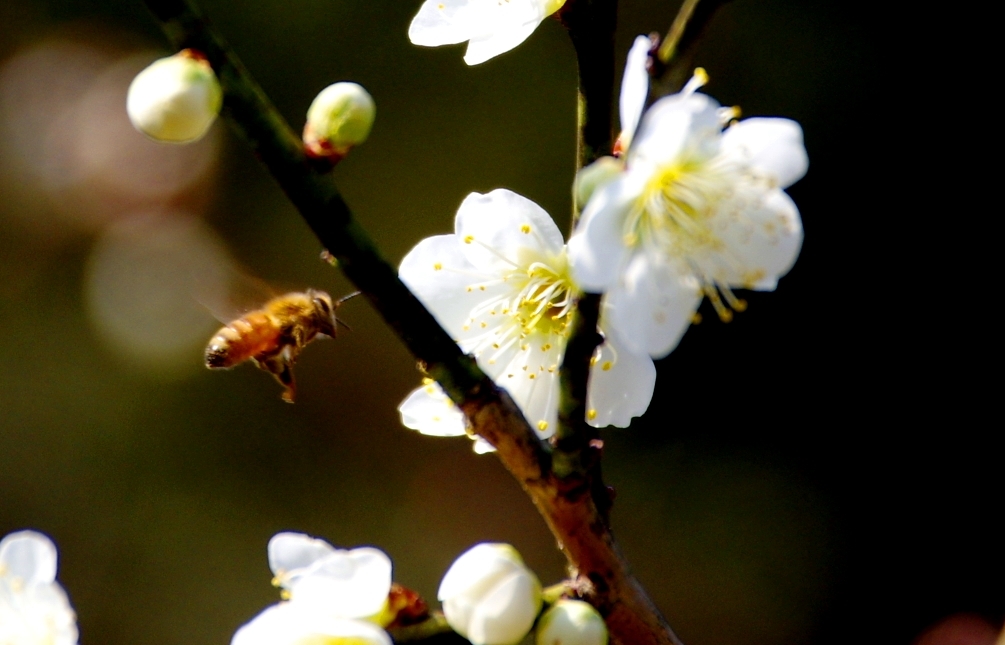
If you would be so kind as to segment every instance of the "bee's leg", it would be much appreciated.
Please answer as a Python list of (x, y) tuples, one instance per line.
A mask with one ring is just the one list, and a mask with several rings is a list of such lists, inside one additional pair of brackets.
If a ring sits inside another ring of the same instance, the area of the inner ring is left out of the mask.
[(259, 367), (273, 374), (277, 381), (286, 388), (282, 395), (282, 399), (289, 403), (293, 403), (295, 399), (296, 387), (293, 372), (293, 360), (284, 352), (258, 361)]

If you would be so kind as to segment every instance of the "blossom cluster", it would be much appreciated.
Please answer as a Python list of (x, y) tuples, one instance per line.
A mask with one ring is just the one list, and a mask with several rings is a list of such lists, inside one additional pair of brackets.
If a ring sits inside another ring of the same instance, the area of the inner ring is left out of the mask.
[[(307, 534), (287, 532), (276, 534), (268, 544), (268, 561), (273, 574), (273, 585), (280, 588), (280, 601), (266, 609), (236, 631), (230, 645), (393, 645), (386, 628), (430, 618), (424, 603), (417, 595), (392, 584), (392, 561), (383, 551), (368, 546), (344, 551)], [(517, 645), (536, 626), (537, 645), (607, 645), (607, 630), (601, 615), (588, 603), (573, 599), (553, 600), (544, 613), (541, 583), (512, 546), (505, 544), (480, 543), (461, 555), (446, 572), (437, 593), (447, 625), (475, 645)], [(78, 645), (77, 619), (61, 586), (55, 580), (57, 555), (55, 546), (46, 536), (33, 531), (20, 531), (0, 539), (0, 642), (4, 645)]]
[[(275, 585), (282, 588), (282, 601), (268, 608), (236, 632), (230, 645), (391, 645), (391, 638), (383, 628), (403, 625), (399, 612), (405, 608), (394, 599), (390, 558), (380, 550), (369, 547), (341, 551), (322, 540), (298, 533), (279, 533), (270, 540), (268, 552)], [(517, 645), (537, 624), (536, 637), (538, 645), (607, 645), (607, 631), (602, 618), (594, 608), (581, 600), (567, 599), (556, 601), (542, 614), (543, 602), (541, 584), (513, 547), (507, 544), (481, 543), (461, 555), (445, 573), (437, 595), (442, 604), (443, 615), (449, 627), (475, 645)]]
[[(543, 439), (553, 434), (557, 423), (559, 392), (559, 371), (581, 291), (571, 272), (567, 247), (555, 222), (539, 205), (509, 190), (498, 189), (487, 194), (471, 193), (460, 206), (455, 221), (455, 233), (423, 239), (403, 260), (398, 273), (403, 281), (423, 302), (465, 351), (475, 356), (481, 368), (507, 390)], [(607, 338), (595, 357), (587, 400), (589, 422), (599, 427), (612, 425), (624, 427), (648, 408), (657, 375), (650, 356), (630, 350), (613, 338)], [(465, 435), (464, 418), (435, 384), (427, 383), (409, 395), (399, 408), (405, 426), (439, 437)], [(476, 451), (491, 449), (481, 440), (477, 440)], [(601, 330), (605, 330), (606, 316), (601, 322)]]
[[(586, 422), (592, 425), (626, 427), (649, 407), (657, 374), (652, 360), (664, 357), (675, 348), (706, 297), (724, 323), (747, 307), (735, 289), (772, 290), (795, 261), (803, 240), (799, 211), (784, 190), (806, 173), (807, 159), (799, 124), (784, 118), (752, 118), (737, 122), (739, 109), (723, 107), (699, 90), (709, 79), (701, 68), (680, 92), (658, 100), (643, 114), (649, 91), (650, 38), (639, 36), (628, 54), (620, 97), (621, 131), (613, 157), (604, 157), (579, 172), (572, 190), (582, 217), (567, 245), (553, 220), (535, 203), (507, 189), (467, 195), (457, 212), (454, 233), (424, 239), (401, 261), (400, 277), (489, 376), (507, 390), (542, 439), (554, 434), (559, 402), (559, 372), (579, 298), (586, 292), (603, 294), (599, 331), (605, 339), (594, 355), (589, 379)], [(482, 62), (486, 43), (519, 44), (553, 7), (533, 0), (509, 0), (505, 3), (460, 0), (448, 3), (427, 0), (411, 25), (410, 36), (416, 44), (439, 45), (469, 40), (467, 63)], [(426, 381), (398, 406), (404, 426), (435, 436), (466, 435), (465, 417), (434, 382)], [(505, 19), (490, 20), (497, 10), (522, 19), (520, 30)], [(475, 436), (477, 453), (493, 449)]]

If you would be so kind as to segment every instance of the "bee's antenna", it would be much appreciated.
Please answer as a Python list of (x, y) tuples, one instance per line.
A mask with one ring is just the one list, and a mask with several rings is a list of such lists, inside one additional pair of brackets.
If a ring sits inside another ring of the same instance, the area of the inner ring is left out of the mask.
[(361, 295), (362, 291), (357, 291), (346, 295), (342, 297), (335, 301), (335, 306), (337, 307), (343, 303), (357, 296)]
[(338, 325), (340, 325), (349, 331), (353, 331), (351, 327), (340, 319), (339, 320), (336, 316), (335, 321)]

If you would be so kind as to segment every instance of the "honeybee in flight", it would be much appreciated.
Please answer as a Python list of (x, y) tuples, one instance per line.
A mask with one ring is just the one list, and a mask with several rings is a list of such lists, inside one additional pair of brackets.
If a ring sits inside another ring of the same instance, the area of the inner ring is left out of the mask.
[(310, 289), (305, 292), (292, 292), (269, 300), (262, 308), (249, 312), (220, 329), (211, 339), (206, 347), (205, 358), (207, 368), (220, 369), (233, 367), (249, 359), (260, 368), (271, 373), (285, 388), (281, 399), (292, 404), (295, 398), (295, 385), (293, 367), (301, 351), (317, 336), (336, 337), (338, 325), (348, 326), (336, 317), (336, 311), (341, 304), (360, 293), (356, 292), (335, 301), (326, 292)]

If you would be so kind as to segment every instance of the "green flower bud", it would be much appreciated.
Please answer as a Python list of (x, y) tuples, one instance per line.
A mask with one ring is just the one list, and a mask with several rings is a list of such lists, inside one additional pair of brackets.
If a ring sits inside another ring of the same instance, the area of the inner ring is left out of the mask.
[(542, 615), (538, 623), (536, 635), (536, 645), (608, 645), (608, 632), (603, 619), (594, 607), (584, 601), (563, 599), (558, 601)]
[(342, 158), (355, 146), (365, 141), (369, 134), (375, 118), (375, 104), (370, 94), (360, 85), (350, 82), (339, 82), (325, 88), (313, 101), (308, 111), (303, 136), (306, 151), (310, 156), (318, 158), (331, 158), (336, 161)]
[(576, 205), (578, 210), (583, 210), (593, 193), (624, 170), (624, 164), (621, 160), (608, 156), (604, 156), (579, 170), (575, 178), (573, 190)]

